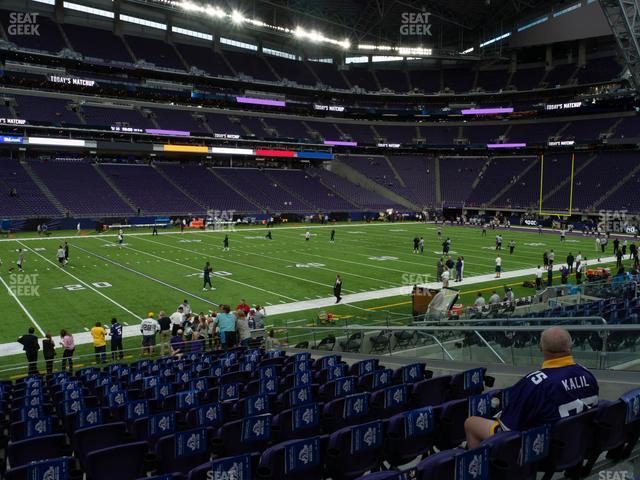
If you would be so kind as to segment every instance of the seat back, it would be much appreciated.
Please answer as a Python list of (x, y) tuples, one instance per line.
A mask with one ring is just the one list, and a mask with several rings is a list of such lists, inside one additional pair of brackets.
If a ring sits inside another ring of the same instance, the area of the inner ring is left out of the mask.
[(155, 447), (155, 451), (158, 459), (157, 466), (158, 473), (163, 474), (175, 472), (187, 473), (194, 468), (210, 459), (210, 450), (209, 445), (211, 438), (211, 431), (204, 427), (199, 427), (194, 429), (183, 431), (159, 438)]
[(321, 456), (320, 437), (312, 437), (307, 439), (287, 441), (270, 447), (262, 454), (258, 470), (258, 478), (277, 480), (283, 479), (292, 480), (323, 480), (323, 466)]
[(88, 454), (85, 467), (87, 478), (91, 480), (106, 480), (134, 478), (138, 478), (144, 476), (148, 450), (148, 446), (147, 442), (140, 441), (115, 446), (99, 450), (94, 451)]
[(555, 472), (564, 471), (582, 464), (584, 458), (587, 450), (590, 446), (593, 439), (593, 434), (595, 430), (595, 424), (594, 420), (598, 412), (598, 408), (594, 408), (576, 415), (560, 419), (552, 428), (551, 433), (551, 444), (550, 455), (543, 464), (542, 470), (546, 472)]
[(382, 460), (383, 438), (383, 422), (378, 420), (373, 422), (340, 429), (330, 435), (327, 451), (327, 466), (330, 477), (334, 480), (343, 480), (356, 478), (365, 472), (379, 467)]
[(70, 449), (66, 442), (64, 434), (53, 434), (14, 442), (10, 442), (7, 446), (7, 457), (8, 463), (12, 468), (24, 465), (34, 461), (65, 456), (70, 454)]
[(86, 458), (90, 452), (114, 446), (122, 443), (126, 433), (126, 424), (123, 422), (114, 422), (112, 423), (79, 429), (75, 431), (72, 437), (72, 445), (75, 455), (83, 466)]
[(385, 458), (391, 465), (396, 466), (406, 464), (418, 456), (427, 454), (431, 451), (437, 435), (437, 418), (439, 414), (439, 408), (424, 407), (418, 409), (402, 412), (392, 416), (389, 420), (386, 435), (387, 441), (385, 445)]

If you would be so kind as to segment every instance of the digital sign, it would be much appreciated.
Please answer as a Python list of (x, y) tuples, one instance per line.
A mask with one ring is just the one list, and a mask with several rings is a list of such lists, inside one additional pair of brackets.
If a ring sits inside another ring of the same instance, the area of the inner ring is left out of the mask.
[(145, 129), (145, 132), (149, 134), (158, 135), (162, 135), (183, 136), (190, 136), (190, 132), (188, 131), (171, 130), (159, 129)]
[(23, 137), (13, 136), (0, 136), (0, 143), (17, 144), (22, 144), (24, 140)]
[(0, 118), (0, 124), (7, 125), (25, 125), (27, 124), (27, 120), (23, 119), (9, 118)]
[(219, 139), (231, 139), (235, 140), (236, 139), (240, 139), (240, 135), (236, 134), (218, 133), (214, 133), (214, 138)]
[(247, 97), (243, 97), (237, 96), (235, 100), (239, 103), (268, 106), (282, 107), (286, 107), (285, 101), (265, 99), (259, 98)]
[(579, 108), (583, 106), (581, 101), (576, 101), (578, 102), (572, 102), (553, 104), (549, 104), (545, 105), (545, 110), (550, 111), (569, 109)]
[(354, 147), (358, 145), (358, 143), (354, 141), (342, 141), (326, 140), (323, 142), (325, 145), (338, 146), (352, 146)]
[(460, 111), (464, 115), (485, 115), (498, 114), (513, 113), (514, 109), (511, 107), (499, 107), (495, 108), (478, 108), (464, 109)]
[(36, 145), (57, 146), (80, 147), (86, 147), (86, 141), (77, 139), (54, 138), (46, 137), (28, 137), (27, 141), (29, 145)]
[(575, 144), (575, 140), (564, 140), (562, 141), (550, 141), (548, 142), (548, 146), (574, 146)]
[(78, 86), (93, 87), (97, 86), (97, 82), (95, 80), (81, 79), (83, 78), (54, 75), (49, 75), (48, 80), (55, 83)]
[(209, 153), (209, 147), (203, 146), (182, 145), (178, 145), (164, 144), (163, 147), (163, 151), (168, 152), (191, 153)]
[(487, 144), (487, 148), (491, 149), (510, 148), (523, 148), (527, 146), (527, 144), (525, 143), (504, 143), (502, 144)]
[(256, 149), (255, 154), (258, 156), (281, 157), (295, 157), (295, 152), (293, 151), (284, 150), (262, 149)]
[(130, 133), (144, 133), (144, 129), (131, 127), (124, 126), (113, 125), (110, 127), (111, 131), (117, 132)]
[(330, 105), (314, 104), (314, 110), (323, 111), (342, 112), (346, 111), (344, 106)]

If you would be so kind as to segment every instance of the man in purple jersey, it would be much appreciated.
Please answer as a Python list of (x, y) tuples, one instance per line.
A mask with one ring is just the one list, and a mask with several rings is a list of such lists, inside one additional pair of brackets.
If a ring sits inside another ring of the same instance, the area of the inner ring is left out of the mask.
[(500, 431), (522, 431), (547, 424), (553, 424), (562, 418), (577, 414), (597, 405), (599, 388), (595, 377), (584, 367), (575, 363), (571, 353), (572, 341), (570, 334), (560, 327), (551, 327), (541, 334), (540, 347), (544, 357), (541, 369), (528, 374), (514, 385), (504, 391), (502, 410), (493, 420), (479, 417), (470, 417), (464, 422), (468, 448), (476, 448), (485, 439)]

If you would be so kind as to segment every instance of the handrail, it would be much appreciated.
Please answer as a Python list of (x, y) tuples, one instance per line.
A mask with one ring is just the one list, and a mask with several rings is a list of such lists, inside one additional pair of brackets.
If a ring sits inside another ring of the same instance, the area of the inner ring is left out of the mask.
[(590, 316), (588, 317), (533, 317), (529, 318), (525, 317), (516, 317), (471, 319), (467, 320), (449, 320), (447, 319), (439, 321), (421, 321), (413, 322), (420, 324), (414, 326), (431, 326), (466, 323), (472, 324), (476, 323), (499, 322), (538, 322), (542, 323), (549, 322), (557, 322), (560, 318), (565, 322), (574, 319), (584, 322), (585, 321), (599, 321), (604, 325), (608, 325), (608, 322), (602, 317)]
[[(349, 330), (378, 331), (396, 331), (400, 330), (413, 331), (422, 331), (431, 332), (438, 331), (449, 332), (453, 331), (462, 332), (505, 332), (505, 326), (493, 327), (495, 326), (438, 326), (434, 327), (420, 326), (378, 326), (350, 325)], [(632, 332), (636, 332), (640, 331), (640, 324), (626, 325), (561, 325), (566, 331), (587, 332), (607, 332), (611, 331)], [(508, 327), (506, 331), (521, 332), (541, 332), (550, 327), (542, 326), (531, 325), (525, 326), (517, 325)], [(323, 331), (335, 331), (337, 327), (295, 327), (288, 327), (291, 329), (301, 329)]]

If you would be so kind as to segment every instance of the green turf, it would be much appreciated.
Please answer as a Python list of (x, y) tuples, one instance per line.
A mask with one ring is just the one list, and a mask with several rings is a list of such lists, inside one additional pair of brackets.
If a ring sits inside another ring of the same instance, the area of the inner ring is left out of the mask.
[[(19, 295), (19, 300), (41, 328), (57, 334), (62, 327), (79, 334), (99, 320), (106, 324), (113, 316), (132, 326), (150, 311), (171, 313), (184, 298), (188, 298), (195, 312), (206, 311), (221, 303), (237, 304), (241, 298), (266, 306), (267, 314), (271, 305), (332, 296), (332, 287), (337, 272), (343, 277), (343, 294), (380, 290), (414, 283), (417, 274), (434, 281), (442, 240), (449, 236), (452, 240), (452, 256), (465, 255), (465, 277), (491, 273), (494, 269), (494, 232), (490, 230), (482, 238), (480, 229), (448, 226), (443, 228), (443, 239), (437, 238), (435, 226), (411, 223), (365, 224), (338, 224), (335, 244), (329, 242), (330, 227), (309, 227), (313, 235), (309, 243), (304, 240), (305, 226), (273, 227), (273, 240), (264, 239), (266, 228), (248, 228), (229, 233), (231, 251), (222, 252), (223, 232), (173, 232), (155, 237), (126, 232), (124, 248), (117, 247), (115, 236), (91, 234), (79, 237), (70, 231), (71, 261), (63, 270), (58, 266), (55, 255), (60, 239), (52, 237), (46, 239), (24, 234), (0, 243), (0, 278), (13, 287), (18, 279), (7, 271), (15, 262), (18, 248), (27, 248), (25, 274), (36, 274), (37, 296)], [(571, 236), (562, 244), (558, 234), (501, 230), (503, 237), (503, 271), (535, 267), (541, 262), (544, 249), (555, 249), (557, 263), (563, 262), (569, 250), (596, 259), (593, 237)], [(396, 321), (410, 313), (409, 297), (388, 297), (355, 304), (269, 316), (267, 323), (280, 327), (288, 323), (300, 326), (313, 325), (319, 310), (330, 311), (341, 317), (340, 322), (383, 322), (388, 318)], [(0, 343), (13, 342), (32, 322), (2, 285), (0, 309), (3, 313)], [(461, 301), (468, 305), (477, 289), (488, 289), (508, 283), (518, 285), (523, 279), (511, 279), (463, 287)], [(213, 278), (215, 291), (203, 292), (200, 274), (206, 261), (210, 261), (216, 274)], [(424, 236), (426, 242), (425, 255), (412, 254), (412, 241), (415, 235)], [(517, 242), (514, 255), (509, 255), (507, 245), (512, 238)], [(17, 359), (0, 357), (0, 365)], [(532, 293), (517, 287), (516, 295)]]

